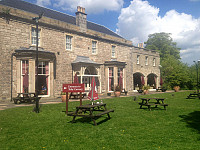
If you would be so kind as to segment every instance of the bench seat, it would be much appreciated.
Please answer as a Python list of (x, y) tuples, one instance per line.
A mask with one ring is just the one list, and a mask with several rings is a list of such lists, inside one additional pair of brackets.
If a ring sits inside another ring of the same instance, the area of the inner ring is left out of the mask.
[(104, 111), (100, 113), (93, 115), (97, 117), (98, 117), (102, 115), (107, 114), (111, 112), (114, 112), (114, 110), (107, 110), (105, 111)]
[(187, 99), (199, 97), (200, 99), (200, 95), (196, 93), (191, 93), (191, 94), (187, 96)]

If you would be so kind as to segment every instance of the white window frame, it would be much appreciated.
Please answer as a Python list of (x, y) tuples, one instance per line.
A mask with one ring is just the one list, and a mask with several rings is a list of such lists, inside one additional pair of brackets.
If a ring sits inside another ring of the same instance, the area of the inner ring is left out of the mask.
[[(36, 46), (37, 39), (35, 38), (37, 38), (36, 31), (36, 27), (31, 27), (31, 45)], [(38, 46), (42, 45), (41, 44), (41, 29), (38, 28)]]
[(92, 54), (97, 54), (97, 41), (92, 41)]
[(148, 56), (145, 56), (145, 65), (148, 65)]
[(156, 66), (156, 58), (153, 58), (153, 66)]
[(116, 56), (116, 46), (112, 45), (111, 55), (114, 59)]
[[(114, 81), (114, 71), (114, 67), (109, 67), (108, 68), (108, 92), (113, 92), (113, 91), (109, 89), (110, 88), (109, 81), (110, 78), (113, 78)], [(113, 73), (112, 71), (112, 73), (113, 75), (111, 76), (110, 77), (109, 70), (111, 68), (112, 68)]]
[[(71, 51), (72, 51), (73, 47), (73, 36), (71, 35), (66, 35), (65, 38), (66, 42), (65, 47), (66, 45), (66, 50)], [(69, 39), (66, 38), (70, 37), (69, 38)]]
[[(48, 95), (39, 95), (42, 97), (49, 97), (50, 95), (50, 70), (51, 72), (50, 67), (50, 63), (47, 61), (43, 61), (42, 60), (37, 63), (41, 64), (39, 63), (43, 64), (40, 66), (42, 67), (38, 66), (38, 70), (41, 69), (42, 71), (42, 73), (38, 73), (38, 76), (44, 75), (47, 76), (48, 80), (48, 88), (47, 86), (48, 90)], [(48, 63), (48, 70), (49, 68), (48, 74), (43, 72), (43, 69), (45, 69), (44, 65), (45, 63), (46, 62)]]
[[(26, 68), (26, 65), (25, 66), (25, 70), (27, 70), (28, 69), (29, 70), (29, 61), (30, 60), (21, 60), (20, 62), (20, 66), (21, 66), (20, 70), (21, 74), (20, 72), (21, 76), (20, 74), (21, 82), (20, 90), (22, 94), (23, 88), (23, 76), (26, 74), (23, 74), (23, 64), (22, 66), (23, 62), (24, 61), (25, 61), (25, 64), (27, 64), (28, 64), (28, 68)], [(28, 75), (29, 77), (29, 73), (28, 71)]]
[(137, 55), (137, 64), (140, 64), (140, 55)]

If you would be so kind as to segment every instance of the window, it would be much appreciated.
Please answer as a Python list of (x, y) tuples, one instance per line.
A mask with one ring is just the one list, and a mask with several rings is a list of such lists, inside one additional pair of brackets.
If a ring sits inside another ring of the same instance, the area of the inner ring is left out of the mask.
[(97, 41), (92, 41), (92, 54), (96, 54), (97, 52)]
[(153, 58), (153, 66), (156, 66), (156, 60), (157, 59)]
[(39, 95), (48, 95), (49, 93), (48, 84), (49, 86), (49, 62), (45, 61), (39, 61), (38, 66), (38, 85)]
[(118, 84), (122, 89), (123, 87), (123, 68), (118, 68)]
[(66, 50), (70, 50), (71, 52), (72, 48), (72, 41), (73, 37), (69, 35), (66, 35)]
[(148, 65), (148, 56), (145, 56), (145, 65)]
[[(31, 36), (31, 43), (32, 45), (36, 45), (37, 37), (36, 32), (36, 28), (32, 27)], [(38, 29), (38, 45), (40, 45), (40, 35), (41, 29)]]
[(137, 55), (137, 64), (141, 63), (139, 61), (140, 55)]
[(29, 64), (28, 60), (22, 60), (21, 63), (22, 64), (21, 68), (21, 72), (22, 86), (22, 92), (27, 93), (28, 93), (29, 83)]
[(109, 87), (109, 91), (114, 91), (114, 68), (112, 67), (110, 67), (108, 68), (109, 72), (109, 77), (108, 81), (109, 83), (108, 82)]
[(111, 56), (114, 57), (116, 57), (115, 54), (116, 56), (115, 52), (116, 54), (115, 50), (115, 46), (112, 46), (112, 52)]

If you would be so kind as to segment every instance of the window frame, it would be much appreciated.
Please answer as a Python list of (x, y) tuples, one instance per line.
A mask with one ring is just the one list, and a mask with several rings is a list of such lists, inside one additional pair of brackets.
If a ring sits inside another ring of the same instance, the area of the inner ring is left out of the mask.
[[(97, 54), (98, 48), (97, 44), (98, 42), (94, 40), (92, 40), (92, 54)], [(95, 43), (95, 47), (93, 47), (93, 43)]]
[(156, 64), (156, 58), (153, 58), (153, 65), (155, 68)]
[[(37, 39), (35, 38), (37, 37), (36, 32), (36, 27), (35, 26), (31, 26), (31, 35), (30, 40), (31, 38), (31, 44), (32, 46), (36, 46), (37, 42), (36, 44)], [(38, 46), (41, 46), (41, 30), (42, 32), (41, 28), (38, 28)], [(35, 32), (33, 32), (33, 28), (34, 30)], [(36, 42), (34, 43), (33, 41), (34, 41)], [(35, 35), (32, 34), (34, 33)], [(34, 38), (35, 40), (32, 39)]]
[[(65, 50), (70, 51), (74, 50), (73, 49), (73, 42), (74, 36), (69, 34), (66, 34), (65, 37)], [(70, 37), (70, 42), (67, 43), (67, 37)], [(70, 48), (69, 50), (67, 44), (69, 44)]]
[[(116, 58), (116, 47), (117, 46), (113, 45), (111, 47), (111, 56), (112, 58)], [(114, 51), (113, 52), (113, 50), (114, 50)], [(113, 56), (113, 54), (114, 54), (114, 55)]]
[(137, 59), (136, 64), (140, 64), (140, 55), (137, 55)]
[(145, 64), (147, 67), (148, 63), (148, 56), (145, 56)]

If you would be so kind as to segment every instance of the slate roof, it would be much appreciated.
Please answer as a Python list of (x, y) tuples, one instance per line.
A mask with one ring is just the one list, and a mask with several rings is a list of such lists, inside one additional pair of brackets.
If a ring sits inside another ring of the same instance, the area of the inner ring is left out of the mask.
[(88, 57), (84, 56), (77, 56), (77, 58), (71, 63), (73, 64), (82, 63), (87, 64), (91, 64), (102, 65), (93, 61)]
[[(33, 13), (39, 15), (37, 14), (42, 14), (40, 13), (44, 12), (44, 16), (47, 17), (61, 21), (71, 24), (76, 25), (76, 18), (73, 16), (68, 15), (60, 12), (56, 11), (43, 7), (30, 3), (24, 1), (18, 0), (0, 0), (0, 4), (3, 5), (19, 9), (25, 11)], [(107, 34), (113, 36), (117, 37), (122, 38), (121, 36), (115, 33), (109, 29), (103, 26), (87, 21), (87, 28), (95, 31)]]

